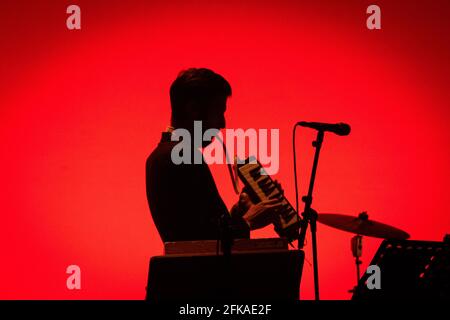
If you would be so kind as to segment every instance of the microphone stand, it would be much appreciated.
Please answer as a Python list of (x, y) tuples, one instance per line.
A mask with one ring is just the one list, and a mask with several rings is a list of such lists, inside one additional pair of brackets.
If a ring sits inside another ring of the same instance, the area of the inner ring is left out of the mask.
[(312, 145), (315, 149), (315, 153), (308, 193), (308, 195), (301, 198), (304, 203), (304, 210), (302, 214), (303, 218), (301, 225), (301, 229), (299, 234), (298, 243), (298, 248), (299, 250), (303, 249), (307, 230), (308, 224), (311, 226), (312, 246), (313, 260), (314, 278), (315, 300), (320, 300), (319, 295), (318, 263), (317, 258), (317, 240), (316, 235), (317, 227), (316, 229), (317, 213), (311, 208), (313, 197), (312, 198), (316, 174), (320, 152), (324, 137), (324, 131), (319, 130), (317, 135), (317, 139), (313, 141)]

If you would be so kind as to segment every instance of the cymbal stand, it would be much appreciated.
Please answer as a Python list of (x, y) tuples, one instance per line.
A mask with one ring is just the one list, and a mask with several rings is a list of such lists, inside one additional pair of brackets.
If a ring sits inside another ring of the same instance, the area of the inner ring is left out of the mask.
[(355, 258), (355, 262), (357, 274), (357, 280), (356, 285), (353, 290), (348, 291), (350, 292), (354, 292), (355, 291), (359, 281), (360, 277), (360, 266), (363, 262), (359, 259), (362, 255), (362, 236), (358, 234), (351, 239), (351, 247), (352, 253)]

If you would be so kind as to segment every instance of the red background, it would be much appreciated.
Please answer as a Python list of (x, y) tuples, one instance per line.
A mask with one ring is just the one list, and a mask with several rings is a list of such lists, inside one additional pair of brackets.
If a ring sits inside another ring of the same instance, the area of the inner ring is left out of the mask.
[[(290, 200), (294, 202), (292, 171), (291, 130), (295, 121), (349, 122), (353, 131), (348, 137), (326, 136), (318, 173), (314, 204), (318, 211), (357, 214), (365, 209), (371, 218), (407, 230), (413, 239), (440, 240), (450, 229), (447, 189), (450, 155), (448, 149), (450, 46), (448, 40), (450, 28), (448, 1), (376, 1), (382, 12), (382, 30), (371, 31), (366, 28), (366, 8), (372, 1), (258, 1), (178, 1), (174, 2), (114, 1), (6, 1), (0, 3), (1, 65), (0, 90), (1, 187), (0, 262), (0, 299), (144, 299), (149, 257), (162, 253), (162, 244), (150, 217), (145, 194), (144, 168), (146, 157), (156, 144), (170, 117), (168, 88), (180, 70), (193, 66), (210, 68), (224, 75), (232, 85), (234, 93), (226, 115), (231, 128), (280, 128), (280, 170), (276, 177), (283, 185)], [(350, 248), (350, 234), (319, 225), (318, 233), (321, 297), (328, 299), (347, 299), (356, 279)], [(313, 152), (310, 143), (314, 137), (312, 130), (300, 130), (298, 141), (301, 194), (305, 194)], [(231, 206), (236, 199), (224, 166), (214, 165), (212, 170), (224, 200)], [(82, 28), (79, 32), (66, 29), (66, 6), (76, 3), (81, 7)], [(71, 291), (66, 288), (66, 267), (72, 264), (80, 265), (82, 274), (82, 289)], [(301, 289), (303, 299), (313, 298), (312, 267), (306, 261)], [(365, 268), (382, 240), (365, 238), (363, 258)], [(253, 237), (271, 237), (275, 233), (269, 227), (253, 233)], [(312, 261), (309, 242), (306, 248), (307, 260)]]

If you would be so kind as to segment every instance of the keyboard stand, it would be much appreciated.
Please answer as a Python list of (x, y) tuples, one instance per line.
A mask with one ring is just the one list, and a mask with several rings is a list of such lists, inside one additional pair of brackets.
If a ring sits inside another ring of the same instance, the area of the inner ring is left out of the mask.
[(304, 253), (300, 250), (288, 250), (284, 251), (275, 250), (271, 251), (245, 252), (237, 252), (227, 256), (212, 254), (173, 255), (163, 256), (154, 256), (150, 260), (146, 300), (154, 302), (163, 301), (184, 300), (220, 301), (227, 300), (298, 300), (301, 277), (304, 258)]

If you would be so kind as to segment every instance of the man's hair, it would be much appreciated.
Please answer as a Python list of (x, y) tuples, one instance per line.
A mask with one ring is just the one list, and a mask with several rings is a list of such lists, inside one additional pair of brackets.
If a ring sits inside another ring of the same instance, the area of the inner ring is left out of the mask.
[(170, 97), (172, 112), (172, 118), (184, 117), (185, 107), (188, 103), (192, 102), (196, 104), (198, 108), (208, 107), (208, 103), (215, 97), (229, 97), (232, 93), (231, 87), (227, 80), (220, 75), (206, 68), (191, 68), (181, 72), (172, 84), (170, 88)]

